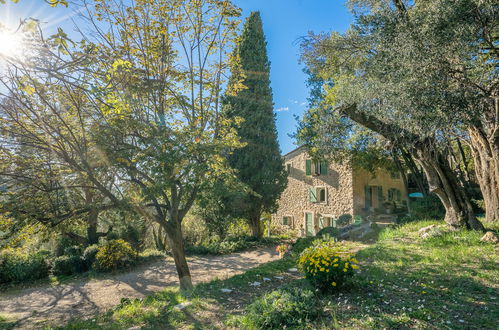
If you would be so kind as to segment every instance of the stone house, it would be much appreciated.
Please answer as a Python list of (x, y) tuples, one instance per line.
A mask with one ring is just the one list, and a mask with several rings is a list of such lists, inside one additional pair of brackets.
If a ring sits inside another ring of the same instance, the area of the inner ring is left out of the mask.
[(361, 169), (354, 169), (346, 162), (342, 164), (338, 163), (317, 162), (311, 159), (305, 147), (300, 147), (283, 156), (288, 174), (288, 184), (278, 201), (278, 211), (272, 215), (272, 222), (276, 225), (295, 230), (299, 236), (308, 236), (315, 235), (320, 229), (330, 226), (336, 226), (344, 219), (365, 219), (368, 215), (392, 213), (395, 208), (402, 208), (406, 203), (406, 189), (399, 173), (391, 173), (386, 170), (380, 169), (374, 173)]

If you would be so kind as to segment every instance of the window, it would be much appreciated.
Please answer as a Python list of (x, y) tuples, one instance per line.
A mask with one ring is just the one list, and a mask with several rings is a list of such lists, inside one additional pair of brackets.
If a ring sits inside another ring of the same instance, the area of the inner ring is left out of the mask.
[(288, 174), (291, 172), (291, 164), (289, 163), (287, 164), (286, 165), (286, 170)]
[(318, 202), (325, 202), (326, 200), (326, 189), (324, 188), (317, 188)]
[(292, 217), (290, 216), (283, 216), (282, 219), (282, 225), (290, 226), (291, 225), (291, 221)]
[(332, 217), (328, 215), (323, 215), (318, 219), (320, 219), (319, 223), (319, 227), (322, 229), (323, 228), (332, 226)]
[(324, 187), (310, 187), (309, 190), (309, 201), (315, 203), (325, 203), (327, 200), (327, 189)]
[(312, 175), (316, 176), (321, 175), (327, 175), (328, 165), (326, 161), (314, 161), (310, 159), (306, 159), (306, 175)]
[(390, 188), (388, 191), (388, 200), (391, 201), (401, 201), (401, 191), (398, 189), (394, 188)]

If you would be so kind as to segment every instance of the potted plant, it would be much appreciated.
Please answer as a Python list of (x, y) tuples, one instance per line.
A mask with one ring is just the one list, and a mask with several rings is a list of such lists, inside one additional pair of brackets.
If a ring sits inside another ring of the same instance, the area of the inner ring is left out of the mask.
[(289, 250), (289, 246), (286, 244), (281, 244), (276, 247), (276, 252), (278, 252), (281, 259)]

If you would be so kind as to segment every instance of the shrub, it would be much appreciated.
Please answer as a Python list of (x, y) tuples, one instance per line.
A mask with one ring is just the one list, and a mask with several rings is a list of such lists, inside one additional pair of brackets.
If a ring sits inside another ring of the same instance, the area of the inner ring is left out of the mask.
[(24, 254), (18, 253), (12, 250), (8, 250), (0, 253), (0, 283), (21, 282), (39, 279), (47, 277), (49, 272), (49, 267), (47, 261), (47, 254), (43, 251), (32, 254)]
[(347, 285), (354, 274), (354, 270), (359, 268), (357, 264), (359, 262), (354, 258), (352, 258), (352, 254), (348, 252), (338, 244), (332, 241), (318, 241), (312, 246), (304, 250), (301, 254), (298, 261), (298, 265), (305, 274), (308, 281), (322, 292), (332, 292)]
[(422, 198), (418, 198), (412, 201), (410, 205), (411, 207), (411, 214), (413, 218), (418, 219), (442, 219), (445, 215), (445, 210), (439, 198), (436, 195), (432, 194)]
[(95, 245), (91, 245), (86, 248), (83, 253), (82, 258), (85, 264), (87, 269), (91, 269), (92, 265), (94, 262), (96, 258), (96, 255), (98, 251), (99, 247), (97, 244), (93, 244)]
[(77, 245), (72, 245), (74, 246), (69, 246), (64, 249), (64, 255), (71, 256), (76, 256), (81, 257), (82, 255), (82, 249), (81, 247)]
[(131, 246), (131, 245), (123, 240), (112, 240), (114, 241), (109, 241), (105, 244), (99, 247), (93, 266), (97, 271), (109, 271), (116, 270), (120, 268), (124, 268), (130, 266), (135, 262), (136, 258), (136, 253)]
[(281, 329), (289, 327), (293, 327), (304, 323), (317, 317), (321, 310), (318, 306), (318, 300), (310, 289), (295, 288), (286, 288), (270, 292), (257, 300), (248, 306), (246, 315), (242, 321), (248, 328), (267, 329)]
[(314, 237), (301, 237), (294, 243), (291, 250), (293, 256), (299, 256), (306, 248), (310, 247), (316, 238)]
[(84, 260), (81, 257), (73, 255), (64, 255), (55, 258), (52, 262), (52, 274), (57, 276), (64, 275), (71, 275), (81, 273), (85, 271), (86, 269)]
[(337, 226), (343, 226), (347, 225), (351, 223), (353, 218), (351, 214), (344, 214), (340, 216), (339, 216), (336, 222)]

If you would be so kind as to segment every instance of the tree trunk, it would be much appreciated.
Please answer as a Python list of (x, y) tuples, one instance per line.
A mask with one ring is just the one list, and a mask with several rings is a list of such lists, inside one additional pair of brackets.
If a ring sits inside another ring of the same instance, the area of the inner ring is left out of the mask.
[(427, 188), (425, 184), (424, 177), (424, 176), (418, 168), (413, 159), (413, 156), (405, 150), (401, 148), (398, 149), (402, 152), (401, 153), (405, 164), (409, 169), (413, 175), (413, 178), (415, 181), (419, 191), (421, 193), (426, 197), (428, 194)]
[(263, 230), (261, 220), (261, 208), (259, 204), (250, 214), (249, 223), (252, 232), (252, 236), (258, 238), (262, 238), (263, 234)]
[(399, 156), (397, 153), (392, 151), (392, 156), (398, 170), (402, 178), (405, 190), (405, 196), (407, 203), (407, 212), (409, 215), (411, 214), (410, 203), (409, 191), (407, 174), (403, 167), (399, 158)]
[(166, 223), (163, 227), (165, 230), (168, 240), (169, 245), (171, 249), (180, 283), (180, 288), (182, 291), (189, 290), (193, 289), (192, 281), (188, 264), (186, 258), (185, 254), (184, 241), (182, 236), (181, 225), (181, 221), (178, 221), (178, 219), (173, 219)]
[(476, 176), (482, 193), (485, 206), (486, 218), (486, 223), (499, 222), (499, 133), (495, 132), (495, 136), (488, 137), (483, 131), (477, 128), (473, 128), (469, 129), (471, 146), (474, 160)]
[(99, 212), (96, 210), (91, 210), (88, 215), (87, 218), (87, 243), (88, 245), (97, 244), (99, 239), (99, 235), (97, 231), (98, 227), (98, 218)]
[(431, 192), (436, 194), (441, 201), (446, 211), (444, 220), (450, 226), (456, 228), (465, 228), (477, 230), (484, 230), (483, 225), (478, 221), (474, 215), (470, 199), (462, 184), (458, 180), (457, 176), (453, 172), (444, 156), (437, 150), (432, 150), (433, 147), (421, 144), (415, 147), (415, 157), (422, 167), (426, 175)]

